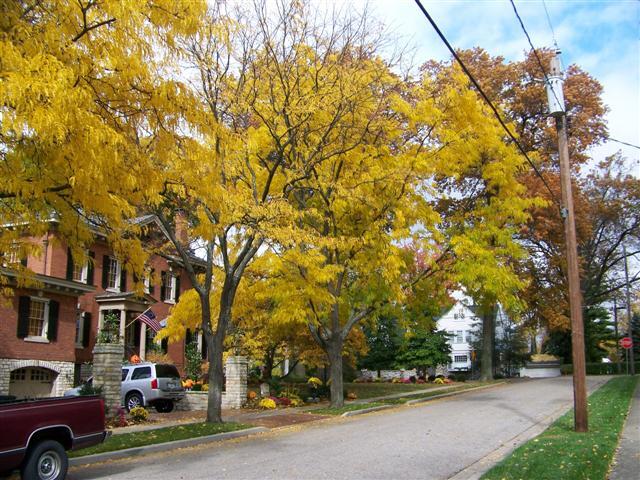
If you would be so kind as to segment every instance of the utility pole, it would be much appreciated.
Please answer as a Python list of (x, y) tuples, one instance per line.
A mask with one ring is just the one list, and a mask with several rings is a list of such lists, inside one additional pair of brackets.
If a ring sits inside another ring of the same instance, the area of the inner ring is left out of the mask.
[(558, 142), (562, 204), (562, 215), (564, 222), (565, 237), (567, 260), (567, 273), (569, 289), (569, 298), (571, 317), (573, 373), (574, 407), (574, 428), (576, 432), (588, 432), (588, 420), (586, 386), (586, 374), (583, 319), (578, 260), (575, 222), (568, 145), (566, 127), (566, 118), (562, 86), (563, 82), (558, 50), (551, 61), (551, 72), (548, 78), (547, 92), (550, 114), (555, 117)]
[(626, 291), (626, 306), (628, 326), (627, 330), (627, 334), (632, 343), (629, 352), (630, 367), (631, 375), (635, 375), (634, 351), (633, 338), (633, 329), (631, 309), (630, 290), (629, 280), (628, 265), (628, 259), (626, 251), (626, 247), (623, 243), (624, 269), (625, 273)]
[(616, 368), (618, 374), (621, 374), (621, 359), (619, 354), (620, 352), (619, 340), (620, 340), (619, 336), (618, 321), (617, 310), (618, 310), (616, 298), (614, 297), (613, 301), (614, 303), (614, 323), (615, 341), (616, 363), (617, 367)]

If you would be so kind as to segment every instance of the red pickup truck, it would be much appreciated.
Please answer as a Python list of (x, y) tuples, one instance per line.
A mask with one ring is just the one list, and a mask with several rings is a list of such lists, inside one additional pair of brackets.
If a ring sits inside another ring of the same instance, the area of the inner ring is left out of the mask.
[(18, 401), (0, 404), (0, 476), (6, 475), (19, 468), (23, 479), (34, 480), (61, 480), (65, 478), (68, 466), (67, 451), (91, 446), (103, 442), (108, 436), (109, 432), (105, 431), (105, 413), (103, 400), (96, 396), (80, 396)]

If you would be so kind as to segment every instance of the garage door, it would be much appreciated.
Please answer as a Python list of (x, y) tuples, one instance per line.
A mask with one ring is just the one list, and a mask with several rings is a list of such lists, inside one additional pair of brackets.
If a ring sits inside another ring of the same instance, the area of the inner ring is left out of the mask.
[(52, 396), (53, 387), (53, 383), (58, 373), (51, 370), (35, 367), (27, 367), (12, 371), (10, 375), (10, 383), (9, 394), (19, 398), (35, 398), (48, 397)]

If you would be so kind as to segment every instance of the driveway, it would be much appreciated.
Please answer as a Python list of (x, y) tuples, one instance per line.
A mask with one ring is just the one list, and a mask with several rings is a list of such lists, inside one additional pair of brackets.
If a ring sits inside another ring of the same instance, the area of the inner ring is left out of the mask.
[[(370, 414), (273, 431), (247, 438), (187, 449), (72, 469), (68, 477), (73, 480), (88, 479), (213, 479), (430, 479), (473, 478), (526, 438), (535, 434), (553, 417), (568, 409), (572, 403), (572, 386), (570, 376), (551, 379), (527, 380), (428, 403)], [(588, 386), (592, 390), (606, 381), (608, 377), (589, 377)]]

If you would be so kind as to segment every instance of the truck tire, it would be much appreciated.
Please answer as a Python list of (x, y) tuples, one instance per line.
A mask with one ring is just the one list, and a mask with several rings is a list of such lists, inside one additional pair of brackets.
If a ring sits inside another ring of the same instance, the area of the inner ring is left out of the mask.
[(143, 399), (140, 393), (136, 392), (128, 393), (125, 399), (125, 406), (127, 411), (131, 411), (133, 408), (145, 406), (144, 405)]
[(38, 443), (31, 449), (21, 470), (21, 478), (25, 480), (63, 480), (66, 476), (68, 465), (68, 458), (65, 449), (59, 442), (52, 440), (45, 440)]
[(172, 400), (158, 400), (155, 404), (155, 408), (157, 412), (162, 413), (168, 413), (174, 410), (174, 404)]

